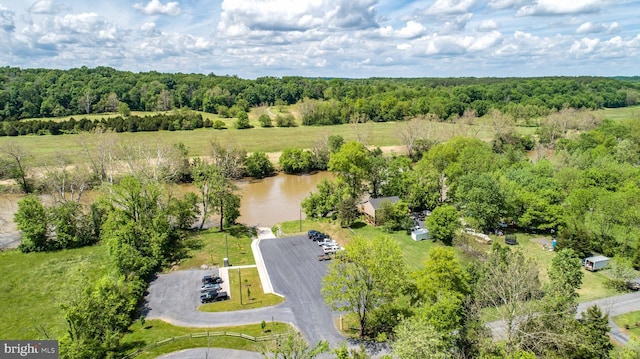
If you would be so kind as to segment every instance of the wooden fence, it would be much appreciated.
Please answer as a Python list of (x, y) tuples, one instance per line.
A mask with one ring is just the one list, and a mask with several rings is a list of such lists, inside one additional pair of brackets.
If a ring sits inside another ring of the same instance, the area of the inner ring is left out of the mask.
[(236, 337), (256, 342), (262, 342), (276, 340), (279, 337), (287, 334), (278, 334), (254, 337), (246, 334), (226, 331), (208, 331), (206, 332), (194, 333), (165, 339), (148, 345), (129, 354), (123, 357), (127, 359), (136, 357), (142, 353), (158, 347), (168, 343), (179, 341), (196, 339), (201, 338), (226, 336), (231, 337)]

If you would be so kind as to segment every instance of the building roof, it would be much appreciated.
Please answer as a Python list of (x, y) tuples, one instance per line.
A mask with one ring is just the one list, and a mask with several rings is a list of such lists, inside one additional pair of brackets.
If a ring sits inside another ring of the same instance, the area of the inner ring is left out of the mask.
[(611, 259), (605, 256), (599, 255), (598, 256), (594, 256), (586, 258), (584, 259), (587, 261), (593, 262), (597, 262), (602, 261), (609, 260)]
[(392, 197), (387, 197), (371, 198), (367, 201), (370, 203), (374, 210), (377, 210), (381, 208), (381, 204), (386, 201), (390, 202), (393, 204), (399, 201), (400, 200), (398, 196), (390, 196)]

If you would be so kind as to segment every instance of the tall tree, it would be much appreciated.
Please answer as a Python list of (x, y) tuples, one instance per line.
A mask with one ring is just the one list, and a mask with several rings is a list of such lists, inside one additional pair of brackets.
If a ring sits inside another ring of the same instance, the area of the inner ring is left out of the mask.
[(385, 303), (393, 301), (397, 296), (398, 289), (406, 279), (406, 268), (400, 248), (391, 238), (383, 237), (372, 239), (360, 237), (355, 237), (329, 266), (327, 274), (322, 281), (322, 293), (325, 301), (333, 310), (348, 311), (356, 315), (360, 326), (360, 336), (367, 334), (369, 313), (374, 309)]
[(478, 302), (481, 306), (495, 309), (504, 324), (504, 336), (507, 355), (513, 353), (519, 346), (516, 336), (520, 325), (533, 315), (533, 307), (526, 302), (540, 296), (540, 289), (539, 272), (535, 263), (528, 259), (519, 251), (513, 251), (506, 247), (502, 247), (496, 241), (487, 260), (482, 267), (482, 272), (475, 291)]
[(444, 205), (435, 208), (426, 220), (426, 225), (432, 238), (435, 240), (439, 240), (446, 244), (450, 245), (458, 228), (460, 228), (460, 220), (459, 214), (455, 207), (448, 205)]
[(364, 145), (358, 142), (350, 142), (343, 145), (338, 152), (332, 154), (329, 161), (329, 170), (336, 173), (338, 177), (342, 179), (349, 188), (349, 193), (351, 198), (356, 199), (363, 193), (365, 181), (367, 179), (371, 161), (369, 152)]
[(28, 175), (29, 162), (33, 157), (31, 153), (15, 142), (9, 141), (0, 147), (0, 154), (2, 154), (2, 163), (5, 167), (4, 172), (9, 174), (10, 177), (16, 181), (24, 193), (31, 193), (33, 190), (33, 180)]
[(200, 193), (201, 214), (202, 218), (199, 228), (203, 228), (206, 220), (210, 217), (211, 214), (216, 213), (220, 215), (219, 229), (224, 231), (225, 215), (231, 215), (226, 220), (234, 221), (238, 217), (237, 210), (240, 205), (240, 197), (235, 193), (236, 187), (231, 180), (225, 177), (218, 166), (206, 163), (197, 157), (194, 161), (192, 174), (194, 182)]
[(29, 195), (18, 201), (18, 209), (14, 217), (14, 221), (22, 234), (22, 242), (19, 247), (22, 252), (41, 251), (46, 251), (52, 249), (52, 243), (48, 240), (49, 228), (49, 220), (47, 211), (39, 198), (33, 195)]

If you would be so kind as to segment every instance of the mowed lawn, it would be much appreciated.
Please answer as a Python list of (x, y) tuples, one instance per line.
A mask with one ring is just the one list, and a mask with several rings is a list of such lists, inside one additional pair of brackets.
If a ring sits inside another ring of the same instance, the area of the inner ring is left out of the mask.
[(46, 253), (31, 253), (25, 254), (15, 250), (0, 252), (0, 339), (31, 339), (60, 338), (66, 331), (66, 323), (60, 305), (68, 294), (67, 290), (73, 283), (74, 278), (79, 278), (79, 272), (89, 280), (94, 280), (106, 273), (108, 259), (106, 246), (97, 245), (89, 247)]

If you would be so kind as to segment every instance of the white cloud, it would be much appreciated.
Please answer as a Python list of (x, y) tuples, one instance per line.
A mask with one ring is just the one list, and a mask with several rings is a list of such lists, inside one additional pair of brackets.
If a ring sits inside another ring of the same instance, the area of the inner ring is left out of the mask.
[(571, 47), (569, 51), (572, 54), (579, 55), (583, 55), (588, 54), (593, 52), (596, 47), (600, 42), (600, 40), (596, 38), (592, 39), (588, 38), (584, 38), (579, 41), (575, 41)]
[(145, 5), (138, 3), (133, 4), (133, 8), (145, 14), (150, 15), (165, 15), (174, 16), (179, 15), (182, 11), (178, 2), (169, 2), (164, 4), (159, 0), (150, 0), (150, 2)]
[(15, 25), (13, 17), (14, 17), (14, 12), (11, 11), (0, 4), (0, 29), (1, 29), (7, 32), (11, 32), (15, 30)]
[(463, 31), (466, 26), (473, 16), (474, 15), (470, 13), (460, 15), (456, 16), (453, 20), (449, 21), (445, 21), (443, 24), (438, 27), (440, 33), (453, 33)]
[(469, 12), (473, 6), (474, 6), (479, 2), (476, 0), (436, 0), (432, 6), (427, 9), (427, 14), (445, 15), (460, 14)]
[(409, 38), (413, 38), (418, 37), (424, 34), (427, 29), (420, 23), (412, 20), (409, 20), (404, 27), (397, 30), (390, 26), (385, 27), (378, 30), (381, 36), (386, 37)]
[(250, 32), (262, 31), (273, 32), (304, 32), (314, 29), (322, 29), (327, 31), (364, 29), (377, 27), (375, 16), (375, 8), (376, 0), (318, 0), (306, 1), (278, 0), (252, 0), (244, 1), (224, 0), (221, 7), (222, 11), (218, 25), (218, 31), (231, 36), (245, 36)]
[(616, 21), (608, 25), (601, 23), (593, 23), (589, 21), (582, 24), (576, 29), (576, 34), (597, 33), (604, 33), (602, 32), (608, 33), (618, 31), (619, 25)]
[(477, 31), (484, 32), (491, 31), (499, 29), (499, 26), (497, 22), (493, 20), (489, 19), (490, 20), (483, 20), (477, 27)]
[(606, 5), (607, 0), (573, 0), (569, 1), (547, 0), (539, 0), (534, 4), (521, 7), (518, 11), (516, 15), (519, 16), (554, 15), (581, 14), (586, 14), (598, 12)]
[(35, 2), (28, 8), (28, 12), (32, 14), (41, 14), (52, 15), (68, 9), (66, 6), (58, 4), (52, 0), (40, 0)]

